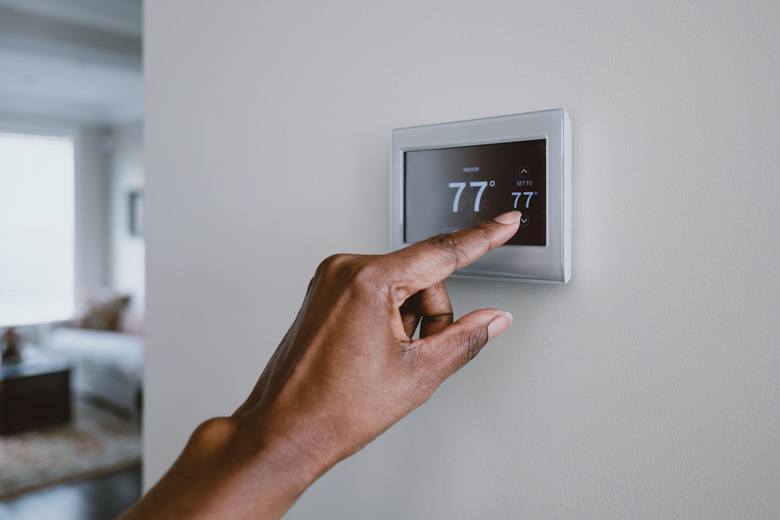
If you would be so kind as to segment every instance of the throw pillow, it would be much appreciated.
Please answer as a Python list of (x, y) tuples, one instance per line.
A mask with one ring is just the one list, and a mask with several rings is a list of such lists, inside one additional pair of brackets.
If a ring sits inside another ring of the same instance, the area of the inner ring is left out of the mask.
[(120, 331), (122, 311), (126, 308), (130, 301), (130, 296), (123, 295), (114, 297), (106, 301), (102, 301), (93, 303), (87, 313), (79, 320), (77, 324), (79, 328), (110, 331)]

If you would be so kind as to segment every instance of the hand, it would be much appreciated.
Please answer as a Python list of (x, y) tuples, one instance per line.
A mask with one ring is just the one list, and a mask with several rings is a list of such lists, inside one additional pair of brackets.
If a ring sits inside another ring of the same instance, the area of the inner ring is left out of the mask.
[[(454, 323), (451, 305), (442, 279), (508, 239), (516, 232), (518, 213), (513, 212), (501, 218), (511, 223), (503, 224), (493, 221), (453, 234), (437, 236), (403, 250), (383, 256), (338, 255), (323, 261), (311, 282), (299, 314), (260, 378), (253, 392), (233, 417), (246, 424), (266, 443), (280, 442), (305, 447), (307, 459), (323, 461), (327, 467), (357, 451), (430, 397), (441, 382), (472, 359), (487, 342), (505, 330), (511, 322), (511, 315), (497, 310), (480, 310), (467, 315)], [(420, 340), (411, 339), (420, 322)]]
[[(208, 485), (199, 499), (213, 505), (224, 502), (229, 509), (215, 509), (220, 516), (234, 518), (252, 514), (257, 518), (279, 518), (310, 484), (339, 461), (353, 454), (430, 397), (438, 385), (473, 358), (487, 342), (504, 332), (511, 325), (512, 315), (493, 308), (474, 311), (454, 322), (451, 305), (442, 280), (513, 236), (517, 230), (520, 213), (510, 212), (475, 227), (439, 236), (383, 256), (336, 255), (322, 262), (312, 280), (298, 315), (246, 401), (231, 417), (207, 421), (194, 436), (184, 453), (167, 477), (179, 466), (190, 479), (210, 463), (219, 463), (220, 469), (210, 473), (213, 482), (226, 482), (226, 486)], [(204, 502), (196, 511), (204, 514), (209, 509)], [(419, 339), (411, 339), (419, 324)]]

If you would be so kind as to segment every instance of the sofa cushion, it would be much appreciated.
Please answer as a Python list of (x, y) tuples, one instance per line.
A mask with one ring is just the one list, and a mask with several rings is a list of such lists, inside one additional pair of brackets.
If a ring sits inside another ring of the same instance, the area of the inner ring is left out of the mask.
[(141, 337), (122, 333), (62, 327), (51, 330), (46, 345), (48, 353), (59, 356), (71, 363), (73, 370), (71, 382), (76, 395), (93, 396), (134, 414), (138, 412), (138, 396), (142, 389), (144, 348), (144, 342)]

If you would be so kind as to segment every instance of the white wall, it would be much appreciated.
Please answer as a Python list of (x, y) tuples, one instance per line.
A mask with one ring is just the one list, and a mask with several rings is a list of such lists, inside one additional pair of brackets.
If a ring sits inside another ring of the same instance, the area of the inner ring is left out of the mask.
[(308, 491), (289, 518), (770, 518), (780, 510), (780, 348), (778, 255), (780, 99), (780, 69), (777, 65), (780, 15), (776, 2), (526, 2), (457, 0), (374, 2), (180, 2), (149, 2), (145, 9), (148, 287), (145, 447), (145, 485), (153, 483), (176, 457), (195, 425), (209, 416), (231, 413), (247, 394), (294, 315), (313, 270), (324, 256), (339, 251), (378, 253), (388, 250), (388, 189), (390, 128), (560, 107), (568, 109), (574, 127), (573, 280), (565, 287), (460, 280), (447, 282), (457, 314), (482, 306), (498, 306), (515, 314), (514, 327), (444, 385), (432, 399), (358, 455), (341, 464)]
[(145, 244), (142, 236), (131, 235), (129, 226), (130, 202), (130, 193), (135, 192), (144, 192), (143, 141), (143, 124), (139, 122), (115, 127), (111, 133), (112, 150), (111, 157), (111, 206), (112, 210), (111, 237), (111, 286), (116, 289), (134, 295), (131, 305), (142, 310), (144, 304), (145, 292)]
[(85, 288), (93, 288), (108, 287), (110, 279), (110, 194), (111, 188), (109, 151), (104, 145), (105, 128), (91, 126), (81, 126), (76, 164), (77, 171), (76, 210), (76, 293)]

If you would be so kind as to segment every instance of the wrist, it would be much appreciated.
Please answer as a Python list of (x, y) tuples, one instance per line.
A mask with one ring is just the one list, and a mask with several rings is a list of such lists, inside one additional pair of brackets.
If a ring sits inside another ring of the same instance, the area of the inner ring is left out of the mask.
[[(331, 467), (322, 463), (307, 447), (292, 439), (265, 433), (252, 425), (230, 416), (207, 420), (197, 429), (190, 442), (193, 446), (193, 452), (206, 454), (219, 468), (219, 476), (211, 481), (216, 500), (211, 501), (215, 506), (230, 501), (234, 507), (230, 518), (280, 518), (315, 480)], [(219, 509), (219, 517), (224, 517), (224, 509)]]
[(235, 428), (230, 437), (230, 442), (233, 448), (231, 456), (243, 462), (243, 466), (249, 475), (271, 474), (276, 483), (291, 491), (298, 491), (296, 498), (341, 459), (335, 452), (335, 443), (319, 428), (303, 425), (288, 417), (283, 420), (274, 420), (268, 416), (264, 416), (264, 420), (259, 420), (255, 417), (244, 417), (236, 413), (231, 419)]
[(196, 428), (180, 456), (170, 469), (139, 503), (129, 510), (123, 517), (128, 519), (199, 518), (261, 518), (266, 519), (281, 518), (307, 488), (330, 467), (319, 465), (280, 440), (268, 439), (258, 442), (259, 438), (247, 425), (232, 417), (220, 417), (207, 420)]

